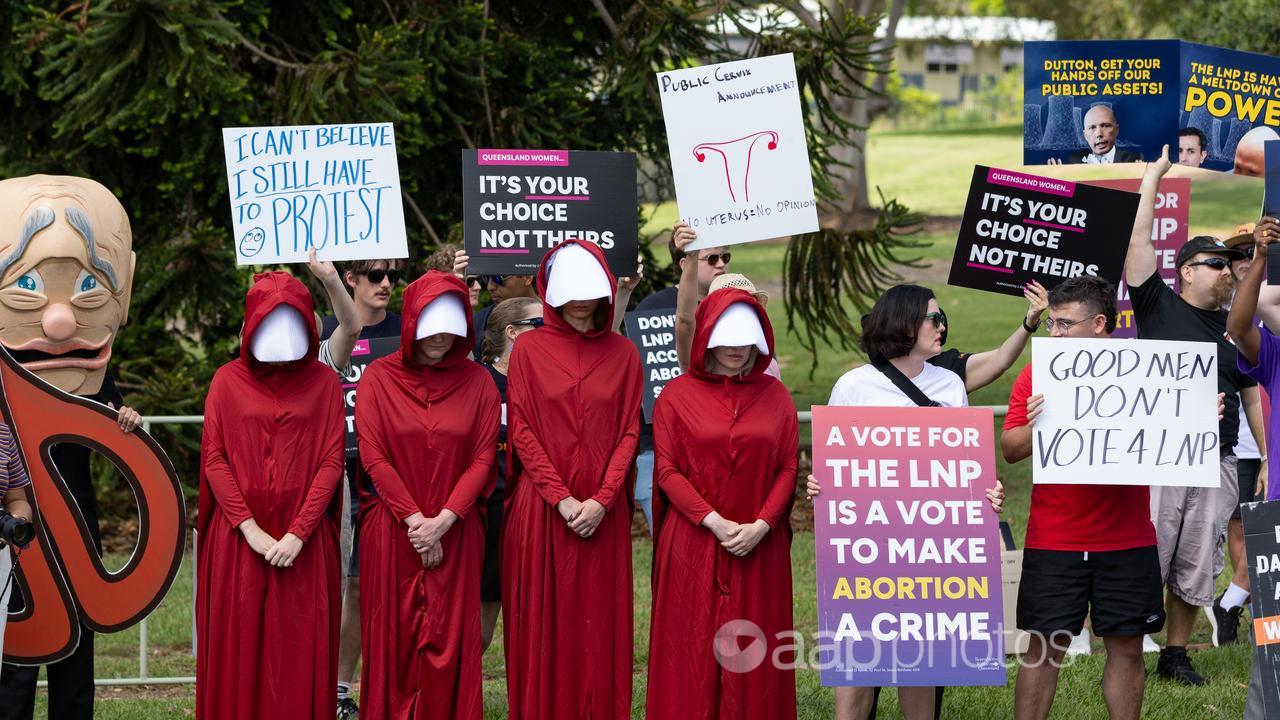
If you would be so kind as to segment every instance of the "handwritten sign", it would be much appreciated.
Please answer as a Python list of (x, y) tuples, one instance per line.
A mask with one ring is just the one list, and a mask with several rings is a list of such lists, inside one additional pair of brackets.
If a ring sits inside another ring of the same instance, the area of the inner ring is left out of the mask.
[(1253, 672), (1260, 677), (1266, 717), (1280, 717), (1280, 501), (1267, 501), (1241, 504), (1241, 518), (1243, 523), (1251, 592), (1250, 609), (1253, 620), (1253, 639), (1256, 647), (1253, 656)]
[(313, 246), (321, 260), (344, 260), (406, 258), (408, 253), (393, 127), (390, 123), (348, 125), (223, 128), (223, 136), (237, 265), (304, 262)]
[(814, 473), (823, 488), (814, 506), (820, 636), (832, 646), (824, 649), (820, 683), (825, 686), (1004, 685), (1001, 556), (997, 518), (985, 499), (985, 490), (996, 483), (993, 418), (990, 408), (899, 408), (813, 407)]
[(785, 54), (658, 73), (658, 81), (680, 214), (699, 235), (689, 249), (707, 248), (817, 231), (818, 220), (793, 55)]
[(640, 354), (644, 376), (644, 391), (642, 397), (642, 408), (646, 422), (652, 423), (654, 406), (658, 397), (667, 383), (681, 374), (675, 344), (675, 314), (671, 308), (648, 311), (635, 311), (625, 315), (626, 335), (636, 346)]
[(581, 239), (597, 244), (604, 252), (611, 271), (620, 278), (635, 275), (638, 239), (636, 161), (634, 153), (551, 150), (462, 150), (464, 223), (464, 245), (470, 258), (468, 271), (472, 273), (534, 275), (545, 253), (566, 239)]
[(1139, 200), (1138, 194), (976, 165), (948, 280), (949, 284), (1022, 297), (1024, 285), (1033, 279), (1050, 289), (1067, 279), (1088, 273), (1119, 283)]
[(376, 360), (399, 351), (401, 341), (400, 337), (381, 337), (377, 338), (358, 340), (352, 351), (349, 368), (351, 373), (344, 373), (342, 380), (345, 414), (345, 457), (353, 460), (358, 454), (358, 442), (355, 429), (355, 406), (358, 384), (368, 366)]
[(1033, 426), (1033, 482), (1047, 484), (1159, 485), (1216, 488), (1220, 485), (1217, 407), (1217, 348), (1213, 343), (1142, 340), (1115, 341), (1107, 339), (1033, 338), (1032, 392), (1044, 394), (1043, 410)]

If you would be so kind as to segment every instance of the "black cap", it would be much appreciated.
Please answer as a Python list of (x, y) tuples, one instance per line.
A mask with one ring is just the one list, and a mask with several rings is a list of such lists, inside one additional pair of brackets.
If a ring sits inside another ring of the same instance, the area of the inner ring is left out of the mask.
[(1229, 261), (1243, 260), (1247, 256), (1241, 251), (1234, 248), (1229, 248), (1217, 239), (1209, 236), (1198, 236), (1189, 240), (1181, 246), (1176, 256), (1175, 267), (1179, 268), (1199, 253), (1212, 253), (1222, 255)]

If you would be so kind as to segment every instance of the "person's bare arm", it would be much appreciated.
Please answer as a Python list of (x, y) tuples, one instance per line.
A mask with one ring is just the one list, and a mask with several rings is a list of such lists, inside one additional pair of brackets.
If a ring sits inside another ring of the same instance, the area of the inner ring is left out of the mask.
[(317, 260), (314, 247), (308, 255), (308, 267), (312, 274), (322, 282), (338, 323), (337, 327), (329, 337), (329, 351), (334, 367), (343, 368), (350, 362), (351, 353), (362, 329), (353, 300), (347, 292), (337, 271), (332, 262)]
[(1265, 216), (1257, 224), (1254, 231), (1254, 260), (1245, 276), (1238, 284), (1227, 320), (1227, 330), (1241, 357), (1251, 366), (1257, 365), (1261, 339), (1260, 332), (1252, 321), (1258, 308), (1260, 286), (1266, 271), (1266, 251), (1269, 243), (1280, 239), (1280, 221)]
[[(692, 251), (685, 259), (677, 291), (675, 338), (678, 361), (682, 372), (687, 372), (691, 361), (691, 351), (695, 327), (695, 317), (699, 299), (699, 290), (697, 281), (698, 265), (700, 259), (698, 251)], [(696, 239), (696, 233), (682, 220), (673, 230), (673, 240), (680, 251)]]
[(613, 306), (613, 313), (612, 328), (613, 332), (620, 332), (631, 297), (643, 276), (643, 256), (637, 256), (637, 273), (632, 277), (619, 278), (617, 282), (617, 289)]
[(1160, 182), (1171, 166), (1169, 159), (1169, 146), (1165, 145), (1157, 159), (1147, 164), (1140, 188), (1140, 200), (1132, 231), (1124, 268), (1126, 282), (1131, 287), (1140, 285), (1151, 277), (1157, 270), (1156, 254), (1152, 240), (1152, 228), (1154, 220), (1154, 211)]
[(1041, 411), (1044, 399), (1043, 394), (1033, 394), (1027, 398), (1027, 424), (1017, 427), (1004, 429), (1001, 435), (1001, 448), (1004, 459), (1010, 463), (1018, 462), (1030, 456), (1032, 451), (1032, 434), (1035, 421)]
[[(1000, 346), (992, 350), (974, 354), (968, 357), (965, 364), (965, 387), (967, 392), (972, 392), (993, 382), (1006, 372), (1019, 357), (1031, 335), (1020, 325)], [(1032, 281), (1023, 291), (1030, 305), (1024, 318), (1025, 326), (1036, 326), (1048, 303), (1048, 291), (1036, 281)]]
[(26, 494), (26, 486), (21, 487), (11, 488), (6, 490), (3, 496), (3, 504), (5, 509), (13, 516), (30, 521), (33, 516), (33, 511)]

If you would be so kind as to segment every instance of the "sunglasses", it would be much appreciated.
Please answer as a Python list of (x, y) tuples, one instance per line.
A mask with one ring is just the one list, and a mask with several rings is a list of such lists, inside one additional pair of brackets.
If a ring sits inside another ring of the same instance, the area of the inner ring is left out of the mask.
[(464, 279), (465, 284), (469, 287), (483, 287), (485, 283), (482, 276), (466, 276)]
[(1252, 260), (1255, 254), (1255, 246), (1251, 244), (1244, 247), (1238, 249), (1243, 252), (1246, 258)]
[(534, 328), (538, 328), (544, 326), (544, 319), (541, 317), (534, 317), (511, 322), (510, 325), (515, 326), (529, 326)]
[(1186, 263), (1187, 266), (1206, 266), (1216, 271), (1220, 271), (1229, 267), (1230, 263), (1226, 260), (1222, 258), (1215, 257), (1209, 259), (1193, 262)]
[(484, 275), (486, 276), (481, 276), (482, 280), (485, 284), (492, 283), (498, 286), (502, 286), (510, 276), (504, 275)]
[(401, 272), (397, 270), (390, 270), (374, 269), (363, 273), (372, 284), (380, 284), (385, 277), (393, 285), (398, 283), (401, 277)]
[(946, 325), (947, 319), (946, 314), (940, 311), (939, 312), (927, 313), (923, 316), (922, 320), (928, 320), (932, 321), (935, 330), (940, 329)]
[(701, 258), (703, 260), (709, 265), (714, 266), (718, 264), (722, 259), (725, 265), (729, 264), (731, 260), (731, 252), (724, 252), (715, 254), (707, 255)]

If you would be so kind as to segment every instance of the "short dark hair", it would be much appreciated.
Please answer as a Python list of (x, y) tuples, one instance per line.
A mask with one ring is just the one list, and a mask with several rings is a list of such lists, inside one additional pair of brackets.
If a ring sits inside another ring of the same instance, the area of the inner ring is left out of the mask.
[(678, 270), (680, 261), (686, 257), (687, 253), (679, 249), (676, 245), (674, 239), (674, 232), (672, 232), (669, 237), (668, 242), (668, 250), (671, 258), (672, 266)]
[(936, 297), (930, 289), (912, 284), (892, 286), (879, 297), (868, 314), (862, 319), (862, 333), (858, 344), (872, 363), (904, 356), (910, 353), (915, 344), (919, 327), (928, 311), (928, 302)]
[(1201, 153), (1207, 150), (1207, 136), (1199, 129), (1191, 126), (1180, 129), (1179, 133), (1179, 137), (1188, 136), (1193, 136), (1197, 138)]
[(1109, 334), (1115, 330), (1117, 313), (1116, 302), (1117, 291), (1115, 285), (1100, 277), (1089, 275), (1082, 275), (1067, 280), (1056, 286), (1049, 292), (1048, 303), (1050, 307), (1059, 306), (1069, 303), (1078, 302), (1088, 309), (1091, 315), (1103, 314), (1106, 318), (1106, 330)]

